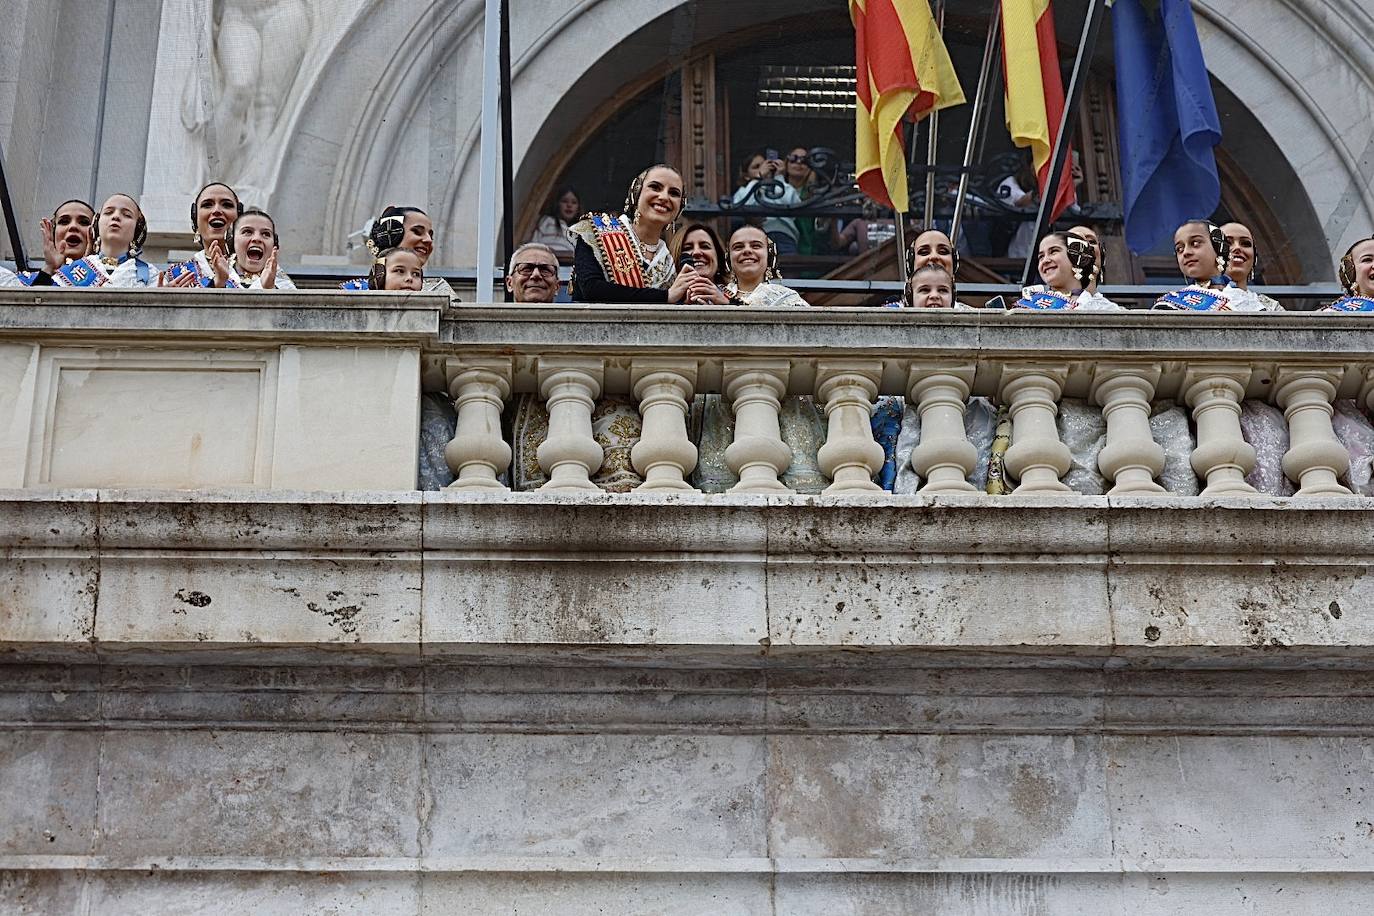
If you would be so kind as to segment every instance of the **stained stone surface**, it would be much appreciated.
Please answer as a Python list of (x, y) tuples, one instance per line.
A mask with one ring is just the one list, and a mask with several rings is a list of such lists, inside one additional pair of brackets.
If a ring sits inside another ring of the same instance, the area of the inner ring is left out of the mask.
[[(24, 581), (0, 597), (0, 911), (22, 913), (390, 912), (935, 913), (1364, 913), (1374, 867), (1374, 648), (1365, 560), (1345, 548), (1369, 530), (1363, 501), (910, 497), (877, 504), (860, 499), (419, 494), (100, 490), (2, 494), (4, 582)], [(350, 633), (307, 607), (335, 592), (361, 596)], [(78, 602), (66, 565), (32, 566), (78, 554), (87, 579)]]

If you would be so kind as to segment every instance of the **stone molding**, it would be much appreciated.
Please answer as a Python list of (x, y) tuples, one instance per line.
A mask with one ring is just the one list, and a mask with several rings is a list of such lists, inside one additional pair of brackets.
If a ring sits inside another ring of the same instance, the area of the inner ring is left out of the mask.
[[(1069, 659), (1094, 668), (1141, 662), (1277, 665), (1367, 659), (1374, 644), (1367, 559), (1351, 551), (1368, 533), (1374, 508), (1356, 498), (1267, 499), (915, 496), (875, 503), (863, 497), (445, 493), (324, 493), (279, 491), (23, 491), (0, 492), (4, 579), (20, 583), (0, 624), (0, 646), (25, 658), (115, 657), (126, 651), (244, 654), (253, 659), (324, 657), (340, 649), (370, 655), (645, 659), (686, 647), (692, 660), (766, 667), (858, 652), (929, 661), (939, 658)], [(1006, 596), (1011, 581), (1018, 583), (1014, 612)]]

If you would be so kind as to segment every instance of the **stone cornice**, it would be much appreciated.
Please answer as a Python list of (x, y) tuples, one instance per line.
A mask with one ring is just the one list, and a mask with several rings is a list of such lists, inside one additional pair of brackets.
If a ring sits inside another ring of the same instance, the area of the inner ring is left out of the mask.
[(345, 654), (622, 661), (675, 665), (863, 664), (878, 657), (907, 664), (1065, 664), (1075, 667), (1150, 665), (1277, 667), (1368, 663), (1374, 643), (1365, 545), (1374, 511), (1358, 499), (1242, 500), (1071, 498), (901, 497), (877, 504), (860, 498), (608, 495), (89, 491), (5, 491), (0, 497), (0, 536), (6, 580), (24, 583), (0, 619), (0, 644), (23, 659), (207, 652), (266, 661)]
[(418, 344), (435, 340), (440, 312), (449, 303), (446, 296), (431, 293), (397, 294), (381, 297), (334, 291), (231, 292), (213, 291), (185, 294), (162, 291), (128, 290), (0, 289), (0, 340), (39, 340), (45, 342), (174, 340), (191, 344), (206, 340), (233, 342), (252, 341), (373, 344), (393, 346), (400, 342)]

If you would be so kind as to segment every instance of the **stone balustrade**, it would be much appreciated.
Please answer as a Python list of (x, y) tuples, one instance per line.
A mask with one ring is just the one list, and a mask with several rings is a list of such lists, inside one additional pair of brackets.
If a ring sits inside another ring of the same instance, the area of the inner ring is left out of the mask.
[[(576, 362), (580, 407), (567, 411), (559, 398), (550, 398), (551, 436), (540, 451), (540, 463), (577, 465), (577, 485), (586, 488), (596, 454), (590, 416), (591, 393), (629, 395), (646, 405), (644, 378), (659, 378), (637, 450), (656, 456), (655, 488), (683, 488), (697, 456), (685, 437), (685, 403), (691, 393), (720, 393), (733, 403), (738, 422), (727, 459), (740, 478), (735, 492), (787, 492), (777, 479), (789, 459), (776, 421), (781, 396), (813, 395), (826, 414), (828, 434), (817, 460), (832, 482), (825, 494), (884, 494), (871, 480), (884, 458), (866, 419), (877, 396), (904, 395), (921, 416), (924, 435), (910, 458), (928, 493), (966, 492), (976, 455), (963, 430), (964, 403), (972, 395), (990, 396), (1008, 407), (1014, 430), (1005, 463), (1021, 494), (1062, 493), (1071, 455), (1055, 429), (1056, 406), (1063, 397), (1084, 398), (1103, 411), (1107, 440), (1097, 463), (1115, 495), (1159, 495), (1164, 456), (1148, 427), (1151, 405), (1174, 400), (1190, 409), (1198, 436), (1191, 462), (1207, 496), (1254, 495), (1245, 478), (1255, 465), (1255, 449), (1244, 440), (1239, 419), (1242, 400), (1266, 400), (1285, 412), (1290, 442), (1282, 467), (1302, 496), (1350, 494), (1339, 481), (1349, 458), (1332, 430), (1332, 401), (1351, 397), (1368, 408), (1374, 398), (1374, 324), (1326, 314), (1253, 315), (956, 313), (862, 309), (760, 310), (729, 308), (589, 307), (473, 307), (456, 308), (443, 323), (435, 351), (491, 355), (507, 361), (502, 381), (512, 392), (547, 391), (549, 373)], [(461, 397), (459, 378), (435, 356), (426, 371)], [(495, 451), (499, 428), (487, 422), (487, 443), (469, 448)]]
[[(1365, 553), (1374, 502), (1348, 497), (1332, 402), (1374, 392), (1374, 322), (1339, 315), (1041, 315), (872, 311), (460, 306), (431, 296), (0, 291), (0, 786), (0, 912), (507, 912), (998, 912), (1366, 912), (1374, 860), (1371, 800), (1374, 579)], [(518, 395), (539, 395), (550, 407), (543, 492), (505, 493), (502, 408)], [(877, 491), (869, 404), (902, 395), (922, 424), (909, 460), (925, 486), (913, 496)], [(642, 492), (605, 494), (592, 481), (604, 451), (589, 433), (596, 401), (609, 395), (637, 401), (645, 432), (629, 451)], [(718, 393), (735, 411), (724, 461), (740, 480), (731, 493), (691, 493), (688, 403)], [(973, 395), (1002, 400), (1014, 433), (1005, 458), (1021, 489), (1001, 499), (970, 491), (976, 453), (963, 422)], [(802, 393), (825, 411), (827, 496), (790, 494), (780, 410)], [(1107, 433), (1097, 464), (1113, 486), (1104, 496), (1063, 491), (1065, 397), (1100, 406)], [(1200, 437), (1191, 457), (1207, 498), (1159, 492), (1164, 457), (1149, 412), (1164, 399), (1190, 410)], [(1241, 434), (1246, 399), (1259, 399), (1291, 436), (1282, 467), (1300, 495), (1270, 499), (1244, 480), (1257, 455)], [(421, 391), (453, 398), (457, 429), (444, 454), (457, 479), (445, 492), (414, 492)]]
[(909, 459), (930, 493), (964, 492), (976, 456), (960, 425), (969, 396), (989, 396), (1008, 407), (1013, 430), (1005, 464), (1022, 494), (1063, 492), (1071, 455), (1054, 427), (1061, 398), (1084, 398), (1102, 409), (1107, 429), (1098, 465), (1115, 495), (1160, 493), (1161, 448), (1149, 435), (1149, 409), (1163, 399), (1189, 408), (1198, 435), (1191, 462), (1207, 496), (1248, 495), (1255, 453), (1240, 431), (1240, 404), (1248, 398), (1269, 401), (1286, 416), (1290, 444), (1281, 466), (1301, 497), (1343, 495), (1348, 456), (1332, 430), (1333, 400), (1374, 400), (1374, 324), (1358, 316), (1314, 314), (1249, 315), (969, 313), (874, 309), (760, 309), (614, 306), (448, 306), (439, 296), (362, 296), (331, 292), (206, 294), (6, 290), (0, 298), (0, 483), (12, 487), (121, 486), (413, 489), (420, 389), (445, 392), (454, 399), (459, 422), (445, 454), (459, 489), (498, 489), (512, 456), (500, 425), (502, 407), (516, 394), (536, 393), (547, 402), (550, 432), (537, 451), (548, 491), (589, 491), (604, 455), (591, 430), (596, 398), (617, 394), (638, 402), (644, 429), (630, 456), (648, 491), (687, 491), (698, 453), (687, 433), (687, 408), (694, 394), (722, 393), (736, 412), (735, 439), (724, 458), (739, 479), (735, 492), (787, 492), (779, 477), (790, 461), (777, 421), (782, 397), (814, 395), (829, 430), (816, 461), (831, 483), (824, 493), (884, 495), (871, 479), (885, 458), (867, 423), (875, 397), (902, 394), (920, 414), (925, 433)]

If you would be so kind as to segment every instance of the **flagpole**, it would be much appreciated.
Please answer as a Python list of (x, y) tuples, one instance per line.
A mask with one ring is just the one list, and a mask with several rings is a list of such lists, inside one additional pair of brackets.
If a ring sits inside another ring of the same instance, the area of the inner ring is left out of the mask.
[(13, 203), (4, 166), (3, 150), (0, 150), (0, 207), (3, 211), (4, 216), (16, 266), (16, 272), (23, 272), (29, 268), (16, 213)]
[[(936, 162), (940, 111), (937, 107), (928, 117), (929, 123), (926, 162), (924, 216), (923, 230), (932, 228), (934, 219), (935, 175), (934, 167)], [(943, 33), (945, 10), (944, 0), (936, 0), (935, 19), (940, 42), (943, 43)], [(903, 249), (903, 260), (905, 260), (905, 249)]]
[(1053, 206), (1058, 194), (1060, 180), (1069, 148), (1069, 123), (1081, 99), (1107, 0), (1089, 0), (1089, 5), (1060, 124), (1051, 159), (1048, 186), (1042, 193), (1037, 215), (1036, 227), (1031, 248), (1024, 264), (1021, 286), (1030, 285), (1037, 256), (1039, 241), (1048, 229)]
[[(894, 205), (893, 209), (896, 229), (896, 239), (898, 250), (898, 259), (899, 276), (904, 289), (909, 279), (907, 271), (905, 227), (905, 213), (910, 207), (910, 194), (908, 189), (908, 199), (904, 203), (906, 208), (900, 211), (896, 205), (899, 201), (893, 201)], [(910, 158), (914, 166), (914, 147), (919, 126), (915, 123), (903, 125), (904, 137), (906, 148), (912, 152)]]
[(970, 179), (970, 170), (984, 121), (983, 112), (988, 97), (994, 58), (999, 39), (1001, 22), (1000, 12), (1001, 2), (997, 0), (993, 5), (992, 12), (971, 118), (969, 131), (961, 169), (959, 183), (949, 236), (954, 249), (958, 250), (963, 208), (965, 203)]
[(498, 184), (500, 119), (500, 0), (485, 0), (483, 41), (482, 102), (480, 123), (479, 171), (477, 218), (477, 283), (475, 296), (476, 302), (491, 302), (493, 295), (493, 277), (496, 258), (495, 248), (497, 238), (496, 211), (501, 190)]

